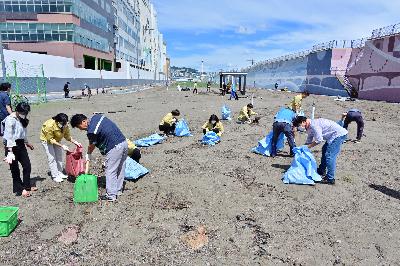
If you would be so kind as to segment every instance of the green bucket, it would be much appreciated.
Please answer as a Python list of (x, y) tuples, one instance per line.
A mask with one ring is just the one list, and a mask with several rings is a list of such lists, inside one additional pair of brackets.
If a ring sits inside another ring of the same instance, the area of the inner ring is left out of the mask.
[(74, 187), (74, 202), (77, 203), (95, 202), (98, 201), (98, 191), (97, 176), (93, 175), (83, 174), (79, 176), (78, 176), (75, 182)]
[(12, 207), (0, 206), (0, 237), (5, 237), (9, 236), (12, 231), (14, 230), (18, 223), (18, 212), (19, 208), (17, 207)]

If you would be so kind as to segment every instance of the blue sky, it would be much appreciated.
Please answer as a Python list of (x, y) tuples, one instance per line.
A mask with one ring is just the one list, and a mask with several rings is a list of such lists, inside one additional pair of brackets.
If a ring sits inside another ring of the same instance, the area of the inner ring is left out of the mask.
[(171, 65), (192, 67), (199, 70), (203, 59), (205, 71), (215, 71), (241, 68), (250, 64), (248, 60), (253, 59), (259, 61), (310, 48), (316, 44), (332, 40), (346, 40), (357, 39), (370, 36), (373, 29), (379, 28), (400, 22), (400, 0), (383, 1), (377, 0), (337, 0), (333, 1), (321, 0), (216, 0), (153, 0), (158, 16), (158, 25), (167, 43), (168, 54), (171, 58)]

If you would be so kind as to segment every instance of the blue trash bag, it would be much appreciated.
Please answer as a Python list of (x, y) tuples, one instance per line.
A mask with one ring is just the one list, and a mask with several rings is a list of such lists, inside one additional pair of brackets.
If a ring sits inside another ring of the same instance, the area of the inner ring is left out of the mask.
[(308, 147), (304, 145), (304, 146), (294, 148), (293, 151), (295, 155), (294, 160), (293, 160), (290, 168), (286, 172), (283, 176), (282, 179), (285, 184), (296, 184), (311, 185), (315, 185), (315, 182), (319, 182), (322, 180), (321, 176), (317, 172), (317, 165), (314, 157)]
[[(252, 149), (252, 152), (265, 156), (270, 156), (272, 151), (272, 141), (273, 131), (271, 131), (267, 136), (258, 142), (258, 146)], [(286, 136), (282, 133), (281, 133), (278, 138), (277, 145), (277, 151), (282, 150), (284, 147)]]
[(215, 132), (211, 131), (209, 131), (203, 136), (202, 141), (203, 144), (207, 144), (208, 145), (213, 146), (220, 141), (220, 136), (218, 136)]
[(148, 137), (137, 140), (134, 142), (136, 146), (141, 147), (147, 147), (163, 142), (164, 139), (166, 139), (162, 136), (158, 134), (153, 134)]
[(188, 136), (192, 136), (192, 133), (191, 135), (190, 130), (187, 123), (184, 119), (182, 119), (176, 123), (175, 131), (175, 135), (181, 137)]
[(133, 160), (132, 158), (128, 157), (126, 161), (125, 172), (125, 180), (135, 180), (149, 173), (149, 170), (144, 167), (140, 164)]
[(344, 125), (344, 120), (340, 120), (336, 122), (338, 123), (336, 124), (339, 124), (342, 128)]
[(228, 106), (224, 105), (221, 110), (222, 114), (222, 120), (231, 120), (231, 110)]

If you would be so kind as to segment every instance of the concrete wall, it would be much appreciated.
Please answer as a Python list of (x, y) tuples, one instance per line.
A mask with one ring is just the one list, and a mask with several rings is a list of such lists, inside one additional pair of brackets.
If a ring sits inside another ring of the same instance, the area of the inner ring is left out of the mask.
[(274, 84), (278, 82), (279, 88), (287, 87), (288, 90), (297, 92), (306, 90), (313, 94), (329, 95), (336, 96), (349, 96), (341, 84), (336, 77), (337, 76), (331, 74), (332, 62), (332, 50), (328, 50), (310, 54), (307, 56), (294, 59), (256, 66), (248, 71), (248, 86), (254, 86), (262, 88), (274, 88)]
[(353, 86), (359, 89), (359, 98), (373, 100), (382, 100), (390, 102), (400, 102), (400, 35), (395, 35), (367, 41), (365, 47), (358, 49), (354, 49), (348, 67), (347, 75)]
[[(17, 51), (9, 50), (4, 50), (5, 60), (8, 70), (13, 69), (12, 64), (14, 60), (17, 62), (17, 72), (18, 74), (20, 62), (24, 67), (31, 66), (37, 69), (41, 65), (43, 65), (46, 81), (46, 87), (48, 92), (57, 91), (62, 91), (64, 85), (68, 80), (71, 84), (70, 89), (81, 89), (86, 82), (92, 88), (110, 86), (127, 86), (141, 84), (148, 84), (154, 82), (154, 72), (139, 70), (130, 66), (130, 64), (124, 61), (122, 63), (122, 68), (117, 72), (93, 70), (74, 67), (74, 60), (70, 58)], [(25, 91), (34, 92), (36, 83), (35, 79), (36, 73), (30, 72), (31, 77), (22, 75), (20, 71), (19, 78), (20, 87)], [(7, 74), (13, 76), (13, 72)], [(14, 83), (14, 78), (10, 80)]]

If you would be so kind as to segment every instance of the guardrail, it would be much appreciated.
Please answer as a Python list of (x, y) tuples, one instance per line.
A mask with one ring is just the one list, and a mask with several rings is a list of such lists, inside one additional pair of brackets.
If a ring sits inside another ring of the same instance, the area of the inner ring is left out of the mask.
[(371, 39), (375, 39), (390, 35), (392, 35), (400, 33), (400, 23), (399, 23), (392, 25), (376, 29), (372, 31)]
[(286, 61), (301, 58), (307, 56), (312, 53), (337, 48), (360, 48), (365, 46), (366, 41), (373, 39), (381, 38), (385, 36), (392, 35), (400, 33), (400, 23), (392, 25), (373, 30), (371, 37), (367, 38), (358, 39), (352, 40), (334, 40), (314, 45), (311, 50), (306, 50), (274, 58), (266, 60), (261, 61), (251, 66), (242, 69), (242, 71), (248, 71), (251, 69), (255, 69), (262, 65), (266, 65), (271, 64), (282, 61)]

